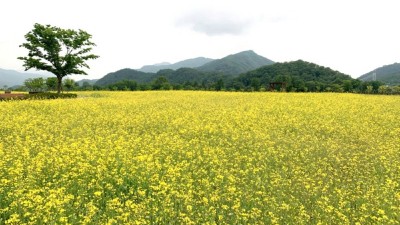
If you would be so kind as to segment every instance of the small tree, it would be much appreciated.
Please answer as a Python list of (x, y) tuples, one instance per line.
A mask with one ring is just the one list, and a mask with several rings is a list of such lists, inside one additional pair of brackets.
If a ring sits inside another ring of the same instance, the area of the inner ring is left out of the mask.
[(64, 82), (64, 87), (68, 90), (66, 91), (71, 91), (75, 86), (75, 81), (72, 79), (65, 79)]
[(366, 93), (371, 94), (372, 94), (373, 90), (373, 86), (372, 85), (368, 85), (366, 89)]
[(24, 81), (24, 85), (31, 91), (42, 91), (45, 85), (44, 79), (40, 77), (41, 78), (31, 78), (27, 79)]
[(97, 59), (99, 56), (93, 54), (89, 54), (95, 44), (89, 40), (93, 37), (86, 32), (81, 30), (77, 31), (69, 29), (62, 29), (54, 26), (46, 25), (46, 26), (36, 23), (32, 31), (31, 31), (25, 35), (26, 42), (19, 46), (26, 48), (29, 52), (27, 57), (17, 57), (24, 62), (25, 71), (33, 68), (50, 72), (54, 74), (57, 78), (58, 83), (57, 88), (58, 94), (60, 94), (62, 86), (62, 78), (71, 74), (78, 74), (87, 75), (87, 73), (80, 68), (84, 67), (90, 69), (86, 62), (88, 59)]
[(392, 93), (395, 94), (400, 94), (400, 86), (394, 86), (392, 89)]
[(224, 87), (224, 83), (222, 79), (220, 79), (216, 82), (215, 86), (215, 90), (217, 91), (221, 91)]
[(351, 80), (344, 80), (342, 85), (345, 92), (351, 92), (353, 89), (353, 85)]
[(152, 82), (152, 89), (155, 90), (168, 90), (172, 87), (171, 86), (166, 77), (162, 76), (158, 77)]

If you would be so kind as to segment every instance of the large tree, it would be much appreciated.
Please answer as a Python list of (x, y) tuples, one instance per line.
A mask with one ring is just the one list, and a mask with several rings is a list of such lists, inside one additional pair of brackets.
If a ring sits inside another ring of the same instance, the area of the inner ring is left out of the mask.
[(87, 60), (99, 58), (99, 55), (89, 54), (95, 44), (89, 40), (93, 37), (86, 32), (81, 30), (62, 29), (54, 26), (37, 24), (36, 22), (32, 31), (31, 31), (25, 35), (26, 43), (24, 43), (19, 47), (23, 47), (29, 50), (28, 56), (24, 57), (18, 57), (18, 59), (23, 60), (25, 69), (26, 70), (33, 68), (50, 72), (57, 76), (58, 84), (57, 92), (61, 92), (63, 77), (73, 74), (80, 75), (88, 75), (82, 68), (84, 67), (89, 69), (89, 67), (86, 63)]

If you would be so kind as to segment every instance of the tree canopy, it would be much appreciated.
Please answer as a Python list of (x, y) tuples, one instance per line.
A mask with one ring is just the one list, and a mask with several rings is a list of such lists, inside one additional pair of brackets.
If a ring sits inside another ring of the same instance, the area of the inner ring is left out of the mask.
[(74, 74), (79, 75), (88, 75), (82, 68), (90, 68), (86, 62), (88, 59), (97, 59), (99, 56), (90, 53), (95, 44), (90, 40), (92, 36), (88, 33), (82, 30), (63, 29), (61, 28), (49, 25), (43, 25), (36, 23), (32, 31), (28, 32), (25, 36), (26, 42), (19, 46), (28, 49), (28, 56), (17, 58), (24, 62), (25, 71), (34, 68), (34, 69), (47, 71), (52, 73), (58, 78), (58, 93), (61, 93), (62, 83), (62, 78), (68, 75)]
[(37, 92), (38, 91), (42, 91), (44, 89), (45, 85), (45, 80), (41, 77), (39, 78), (30, 78), (24, 81), (24, 85), (29, 89), (29, 91)]

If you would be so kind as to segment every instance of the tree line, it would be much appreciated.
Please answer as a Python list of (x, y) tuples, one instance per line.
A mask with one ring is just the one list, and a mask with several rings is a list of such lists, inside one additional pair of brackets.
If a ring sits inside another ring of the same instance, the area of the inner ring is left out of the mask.
[(150, 83), (141, 84), (131, 80), (124, 80), (105, 86), (92, 85), (91, 90), (129, 91), (148, 90), (194, 90), (217, 91), (229, 91), (252, 92), (272, 91), (287, 92), (336, 92), (341, 93), (345, 92), (350, 93), (379, 94), (400, 94), (400, 86), (389, 86), (379, 81), (367, 81), (365, 82), (357, 80), (349, 81), (351, 80), (346, 81), (341, 84), (332, 84), (328, 85), (323, 83), (313, 82), (301, 82), (300, 88), (285, 87), (287, 88), (279, 87), (274, 89), (270, 89), (269, 85), (262, 84), (259, 80), (253, 79), (248, 85), (235, 81), (225, 82), (224, 80), (220, 79), (214, 82), (205, 83), (203, 82), (191, 82), (187, 81), (180, 84), (171, 84), (167, 78), (161, 76), (155, 79)]
[[(284, 92), (336, 92), (341, 93), (345, 92), (350, 93), (379, 94), (400, 94), (400, 86), (389, 86), (379, 81), (346, 80), (341, 84), (337, 84), (327, 85), (322, 83), (312, 82), (304, 82), (304, 86), (300, 86), (300, 88), (294, 88), (277, 86), (276, 88), (271, 90), (268, 86), (263, 84), (258, 80), (252, 79), (248, 85), (235, 81), (226, 82), (222, 79), (208, 82), (186, 81), (182, 83), (171, 83), (165, 76), (160, 76), (147, 83), (139, 83), (133, 80), (124, 80), (104, 86), (95, 85), (88, 82), (79, 83), (72, 79), (64, 79), (62, 83), (61, 91), (98, 91), (102, 90), (107, 91), (136, 91), (159, 90), (192, 90), (215, 91), (259, 92), (267, 91)], [(58, 80), (54, 77), (43, 78), (32, 78), (25, 80), (24, 85), (12, 89), (18, 91), (41, 92), (58, 91)], [(4, 90), (9, 90), (12, 88), (3, 87)]]

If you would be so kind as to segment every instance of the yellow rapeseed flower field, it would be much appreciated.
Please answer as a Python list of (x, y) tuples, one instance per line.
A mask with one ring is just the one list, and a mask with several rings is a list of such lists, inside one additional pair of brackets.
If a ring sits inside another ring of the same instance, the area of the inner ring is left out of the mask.
[(78, 99), (54, 100), (33, 100), (0, 102), (0, 224), (400, 224), (400, 96), (382, 96), (347, 94), (309, 93), (228, 93), (185, 91), (156, 92), (96, 92), (78, 93)]

